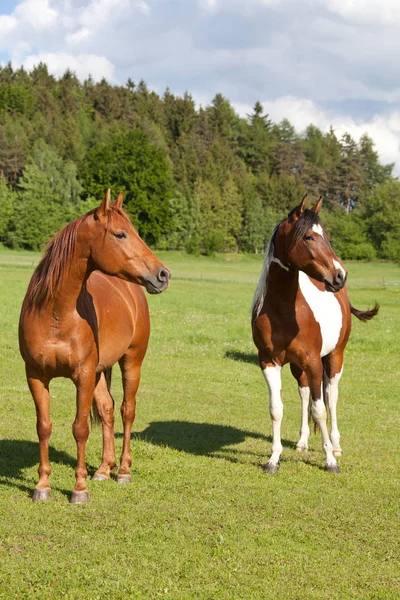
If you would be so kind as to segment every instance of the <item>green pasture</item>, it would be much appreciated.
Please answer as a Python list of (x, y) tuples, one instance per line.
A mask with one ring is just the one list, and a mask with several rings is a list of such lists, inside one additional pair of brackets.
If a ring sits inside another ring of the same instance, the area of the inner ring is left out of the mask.
[[(163, 253), (159, 255), (174, 272), (169, 291), (149, 298), (153, 333), (143, 369), (133, 436), (133, 484), (122, 486), (113, 481), (89, 482), (90, 504), (76, 507), (67, 501), (74, 484), (75, 444), (71, 429), (74, 413), (74, 386), (67, 380), (54, 380), (51, 387), (53, 432), (51, 440), (52, 501), (41, 505), (30, 500), (37, 477), (38, 455), (34, 407), (27, 387), (17, 341), (17, 325), (21, 302), (38, 255), (0, 250), (0, 598), (128, 599), (271, 600), (399, 599), (400, 595), (400, 469), (399, 446), (400, 418), (400, 267), (382, 263), (348, 264), (351, 299), (356, 308), (365, 309), (376, 300), (382, 305), (379, 317), (366, 325), (355, 320), (347, 351), (339, 403), (339, 424), (344, 452), (339, 475), (325, 473), (320, 435), (311, 436), (309, 453), (302, 455), (294, 450), (300, 423), (300, 400), (288, 367), (283, 370), (283, 397), (285, 408), (282, 434), (284, 447), (280, 472), (272, 477), (262, 471), (271, 445), (267, 390), (258, 367), (249, 327), (249, 309), (263, 258), (234, 255), (207, 258)], [(87, 445), (87, 462), (90, 475), (96, 470), (101, 457), (101, 430), (93, 429)], [(119, 408), (122, 394), (118, 369), (114, 369), (113, 392)], [(121, 446), (121, 421), (117, 410), (116, 443)]]

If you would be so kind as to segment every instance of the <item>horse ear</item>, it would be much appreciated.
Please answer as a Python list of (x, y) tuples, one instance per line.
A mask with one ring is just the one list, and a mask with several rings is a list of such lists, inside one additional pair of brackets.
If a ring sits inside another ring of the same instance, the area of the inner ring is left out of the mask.
[(112, 205), (113, 206), (119, 209), (122, 209), (123, 199), (123, 194), (121, 190), (117, 198)]
[(106, 193), (105, 197), (101, 204), (96, 211), (95, 216), (98, 219), (104, 218), (107, 214), (110, 208), (110, 202), (111, 192), (109, 188)]
[(288, 218), (293, 221), (295, 221), (302, 216), (306, 208), (307, 202), (307, 194), (305, 194), (303, 198), (301, 203), (297, 206), (289, 213)]
[(318, 215), (319, 214), (322, 207), (322, 203), (323, 199), (321, 195), (319, 198), (319, 199), (315, 205), (310, 208), (311, 211)]

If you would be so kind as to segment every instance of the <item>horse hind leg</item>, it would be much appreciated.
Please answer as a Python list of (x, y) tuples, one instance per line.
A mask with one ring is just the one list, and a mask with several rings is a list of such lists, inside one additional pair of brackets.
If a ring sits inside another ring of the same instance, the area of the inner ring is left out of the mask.
[(269, 392), (269, 406), (273, 432), (272, 449), (271, 457), (270, 458), (265, 466), (265, 471), (271, 474), (277, 473), (280, 465), (280, 456), (283, 450), (281, 440), (281, 424), (283, 416), (283, 405), (281, 397), (281, 367), (277, 365), (272, 364), (263, 369), (263, 374), (268, 386)]
[(130, 349), (119, 361), (122, 375), (123, 387), (123, 401), (121, 407), (121, 413), (123, 424), (123, 445), (120, 463), (120, 467), (117, 476), (118, 483), (130, 483), (132, 479), (130, 470), (132, 462), (130, 446), (131, 432), (132, 426), (135, 418), (136, 404), (136, 394), (139, 386), (141, 366), (144, 356), (142, 350)]
[(322, 383), (323, 369), (321, 360), (314, 360), (311, 367), (307, 368), (307, 373), (312, 399), (312, 405), (311, 410), (313, 419), (320, 429), (322, 438), (322, 447), (326, 457), (325, 468), (328, 472), (333, 472), (338, 473), (340, 470), (333, 453), (333, 446), (328, 432), (327, 421), (327, 412), (323, 397)]
[(94, 480), (108, 480), (110, 477), (110, 472), (116, 467), (115, 455), (114, 432), (114, 402), (109, 389), (104, 373), (102, 373), (94, 391), (94, 401), (98, 415), (102, 424), (103, 444), (102, 461), (100, 466), (92, 478)]
[(290, 364), (291, 371), (298, 383), (298, 390), (301, 402), (302, 414), (300, 430), (300, 438), (296, 445), (296, 450), (299, 452), (304, 452), (308, 450), (308, 442), (310, 434), (309, 419), (309, 408), (310, 390), (306, 374), (301, 368), (294, 364)]
[(35, 404), (37, 419), (37, 432), (39, 440), (40, 458), (38, 473), (39, 473), (39, 481), (35, 487), (32, 499), (34, 501), (45, 501), (50, 499), (51, 495), (49, 479), (51, 469), (49, 459), (49, 441), (52, 430), (52, 424), (50, 420), (50, 399), (48, 383), (46, 380), (31, 374), (27, 371), (27, 381)]

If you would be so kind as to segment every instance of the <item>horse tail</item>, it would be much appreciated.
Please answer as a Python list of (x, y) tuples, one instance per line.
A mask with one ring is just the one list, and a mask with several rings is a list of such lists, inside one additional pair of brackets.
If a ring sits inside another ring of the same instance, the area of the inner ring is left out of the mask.
[[(97, 426), (102, 422), (100, 413), (95, 399), (93, 399), (90, 415), (90, 421), (92, 426)], [(112, 371), (112, 367), (104, 369), (104, 375), (108, 391), (114, 403), (114, 400), (111, 394)]]
[(355, 317), (364, 322), (366, 322), (370, 320), (377, 315), (380, 307), (378, 303), (375, 302), (373, 309), (366, 311), (361, 311), (355, 308), (350, 304), (350, 308), (351, 312)]

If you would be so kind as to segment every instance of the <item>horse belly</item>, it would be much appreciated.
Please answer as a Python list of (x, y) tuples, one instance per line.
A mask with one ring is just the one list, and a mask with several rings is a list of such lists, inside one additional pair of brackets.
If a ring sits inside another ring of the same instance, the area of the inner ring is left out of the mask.
[(116, 363), (125, 353), (129, 347), (130, 347), (133, 335), (133, 328), (130, 323), (127, 323), (125, 327), (120, 327), (110, 328), (103, 332), (99, 329), (99, 361), (98, 370), (100, 371)]
[(299, 286), (302, 294), (320, 328), (322, 343), (320, 354), (323, 357), (331, 353), (337, 346), (342, 328), (343, 322), (342, 310), (339, 302), (334, 293), (320, 290), (314, 285), (309, 277), (301, 271), (299, 271)]

